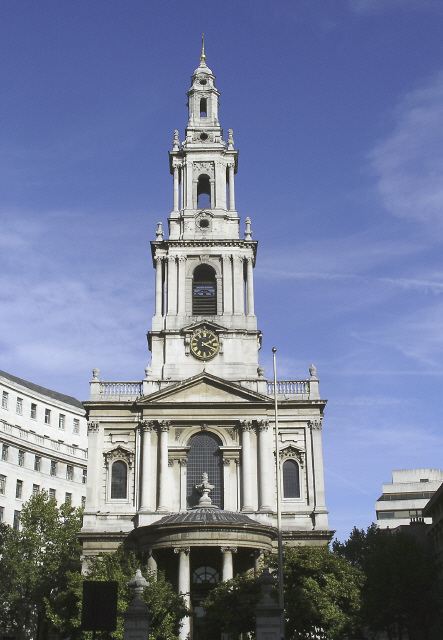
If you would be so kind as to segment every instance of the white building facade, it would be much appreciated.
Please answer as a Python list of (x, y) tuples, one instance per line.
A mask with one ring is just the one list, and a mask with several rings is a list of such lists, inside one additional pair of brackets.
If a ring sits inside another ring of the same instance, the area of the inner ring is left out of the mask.
[[(150, 566), (162, 569), (196, 614), (195, 625), (201, 612), (199, 604), (210, 585), (257, 566), (260, 556), (276, 550), (277, 501), (274, 432), (274, 382), (266, 379), (258, 358), (262, 339), (255, 314), (253, 273), (258, 243), (252, 239), (251, 220), (246, 218), (241, 238), (240, 219), (235, 204), (235, 176), (239, 159), (231, 129), (225, 142), (218, 118), (218, 92), (202, 51), (200, 64), (193, 74), (188, 97), (188, 122), (183, 143), (176, 130), (169, 156), (173, 187), (173, 206), (168, 221), (168, 238), (159, 222), (155, 240), (151, 244), (156, 287), (155, 311), (147, 341), (153, 357), (143, 380), (134, 382), (101, 381), (99, 369), (94, 370), (87, 410), (89, 434), (88, 490), (82, 534), (85, 571), (88, 558), (115, 549), (121, 541), (145, 556)], [(322, 448), (322, 421), (326, 401), (321, 399), (314, 365), (304, 379), (277, 382), (279, 425), (278, 453), (281, 466), (281, 503), (283, 540), (288, 544), (326, 545), (332, 537), (325, 503)], [(187, 618), (181, 632), (183, 639), (194, 632)]]
[(87, 427), (84, 406), (74, 398), (49, 390), (0, 370), (0, 520), (18, 529), (22, 505), (36, 492), (44, 489), (60, 504), (68, 500), (75, 506), (85, 505), (87, 472)]
[[(443, 471), (439, 469), (408, 469), (406, 470), (393, 470), (392, 475), (392, 483), (382, 483), (382, 496), (376, 501), (375, 506), (378, 528), (395, 528), (401, 525), (409, 525), (412, 520), (423, 518), (423, 509), (443, 482)], [(429, 525), (432, 521), (432, 517), (425, 517), (424, 522)]]

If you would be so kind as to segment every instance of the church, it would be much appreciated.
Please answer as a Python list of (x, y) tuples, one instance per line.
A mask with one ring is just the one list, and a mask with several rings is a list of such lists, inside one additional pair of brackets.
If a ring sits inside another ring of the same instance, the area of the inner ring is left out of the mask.
[[(282, 542), (291, 545), (326, 545), (332, 537), (325, 504), (322, 447), (322, 421), (326, 400), (321, 399), (314, 365), (304, 379), (279, 381), (268, 380), (259, 361), (261, 338), (254, 306), (254, 273), (258, 243), (253, 239), (250, 218), (241, 223), (235, 203), (235, 178), (239, 164), (231, 128), (225, 140), (218, 116), (219, 94), (202, 48), (199, 65), (193, 73), (188, 97), (188, 121), (183, 142), (175, 130), (169, 160), (173, 191), (173, 205), (166, 235), (160, 222), (151, 245), (155, 282), (155, 309), (147, 341), (152, 355), (143, 380), (135, 382), (107, 382), (100, 379), (100, 371), (94, 368), (89, 400), (84, 403), (88, 414), (89, 448), (87, 497), (82, 534), (84, 570), (90, 557), (115, 550), (122, 541), (145, 557), (149, 567), (163, 571), (194, 613), (194, 623), (187, 617), (181, 630), (181, 638), (196, 637), (193, 629), (202, 614), (201, 602), (212, 585), (259, 566), (260, 557), (277, 550), (277, 493), (280, 499)], [(278, 446), (275, 452), (275, 394), (278, 408)], [(281, 470), (277, 492), (276, 454)]]

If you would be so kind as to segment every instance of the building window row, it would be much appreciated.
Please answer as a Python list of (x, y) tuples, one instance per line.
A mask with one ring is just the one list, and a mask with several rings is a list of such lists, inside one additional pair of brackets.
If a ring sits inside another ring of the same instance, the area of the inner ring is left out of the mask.
[[(52, 415), (53, 411), (48, 408), (44, 408), (44, 423), (47, 425), (51, 425), (52, 421)], [(16, 397), (16, 415), (23, 415), (23, 397)], [(60, 430), (65, 430), (67, 422), (65, 413), (60, 413), (58, 419), (58, 425)], [(3, 390), (2, 395), (2, 408), (7, 410), (9, 406), (9, 393)], [(30, 408), (30, 419), (37, 420), (37, 403), (31, 403)], [(73, 418), (72, 431), (75, 434), (79, 434), (80, 428), (80, 420), (77, 418)]]
[[(37, 472), (42, 472), (42, 457), (39, 455), (34, 455), (34, 459), (33, 470)], [(66, 479), (70, 481), (74, 481), (74, 465), (68, 464), (66, 466)], [(57, 477), (58, 464), (56, 460), (50, 460), (50, 476)], [(18, 450), (18, 466), (23, 467), (25, 466), (25, 458), (26, 452), (22, 450)], [(3, 444), (1, 452), (2, 460), (7, 462), (9, 455), (9, 449), (8, 445)], [(4, 493), (4, 489), (6, 478), (4, 475), (0, 475), (0, 494)], [(86, 485), (87, 481), (87, 469), (83, 468), (82, 471), (82, 484)]]
[(377, 511), (377, 519), (381, 520), (384, 519), (395, 519), (399, 518), (422, 517), (422, 509), (413, 509), (411, 510), (384, 511)]
[[(20, 527), (20, 516), (21, 512), (18, 510), (14, 510), (13, 530), (18, 531)], [(2, 506), (0, 506), (0, 522), (4, 522), (5, 518), (5, 508)], [(72, 503), (72, 493), (65, 493), (65, 502)], [(49, 489), (50, 497), (55, 499), (55, 489)], [(86, 501), (86, 497), (82, 495), (81, 500), (81, 506), (84, 508)], [(39, 490), (38, 485), (33, 485), (37, 488), (36, 492)], [(54, 493), (51, 496), (51, 490)]]

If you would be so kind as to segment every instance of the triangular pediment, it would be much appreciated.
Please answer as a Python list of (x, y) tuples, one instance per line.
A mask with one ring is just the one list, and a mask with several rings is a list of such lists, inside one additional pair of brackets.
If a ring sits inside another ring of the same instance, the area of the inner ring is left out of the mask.
[(191, 333), (199, 328), (204, 326), (215, 331), (226, 331), (226, 327), (220, 325), (212, 321), (198, 321), (182, 328), (182, 333)]
[(172, 384), (166, 388), (144, 397), (139, 400), (137, 404), (154, 403), (228, 403), (273, 402), (266, 396), (250, 390), (236, 383), (219, 378), (203, 371), (202, 373), (178, 383)]

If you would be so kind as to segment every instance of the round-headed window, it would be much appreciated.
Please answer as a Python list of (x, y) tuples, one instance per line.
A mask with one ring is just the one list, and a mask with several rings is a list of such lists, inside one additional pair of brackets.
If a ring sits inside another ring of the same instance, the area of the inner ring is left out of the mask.
[(300, 498), (300, 490), (299, 467), (297, 462), (291, 459), (284, 461), (283, 468), (283, 490), (284, 498)]
[(119, 460), (114, 462), (112, 466), (111, 481), (111, 499), (127, 499), (127, 466), (125, 462)]

